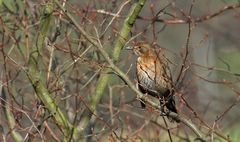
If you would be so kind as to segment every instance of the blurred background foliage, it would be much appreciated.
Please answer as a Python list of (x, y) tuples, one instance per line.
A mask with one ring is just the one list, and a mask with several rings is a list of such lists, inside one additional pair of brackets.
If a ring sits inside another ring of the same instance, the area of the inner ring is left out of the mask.
[[(39, 77), (54, 103), (54, 107), (59, 108), (73, 128), (80, 129), (78, 125), (84, 116), (84, 112), (90, 108), (90, 101), (94, 94), (99, 77), (104, 74), (111, 74), (111, 79), (108, 83), (103, 96), (85, 130), (87, 134), (86, 141), (116, 141), (120, 140), (125, 141), (170, 141), (164, 124), (158, 113), (151, 109), (142, 110), (135, 95), (119, 77), (112, 72), (103, 72), (108, 65), (97, 49), (88, 42), (76, 29), (70, 21), (53, 1), (37, 0), (0, 0), (0, 41), (1, 45), (0, 62), (1, 93), (0, 118), (1, 133), (0, 141), (58, 141), (62, 141), (64, 135), (62, 126), (52, 117), (52, 113), (39, 98), (33, 84), (29, 80), (27, 76), (30, 66), (29, 60), (33, 52), (38, 51), (39, 55), (36, 58)], [(188, 30), (188, 23), (166, 23), (170, 20), (182, 19), (186, 20), (192, 3), (191, 19), (195, 19), (216, 13), (225, 7), (231, 5), (238, 5), (234, 8), (218, 14), (214, 17), (198, 23), (194, 23), (189, 45), (190, 49), (187, 74), (176, 97), (179, 113), (193, 122), (204, 133), (204, 137), (209, 141), (228, 141), (213, 133), (215, 130), (230, 141), (237, 142), (240, 138), (240, 124), (239, 120), (240, 114), (239, 104), (240, 86), (239, 80), (240, 70), (240, 50), (239, 45), (240, 17), (239, 0), (233, 0), (180, 0), (148, 0), (145, 4), (131, 31), (127, 40), (139, 34), (136, 38), (130, 41), (126, 45), (132, 45), (134, 41), (144, 40), (150, 42), (154, 42), (168, 50), (167, 55), (172, 62), (170, 65), (175, 79), (182, 59), (182, 55), (185, 49)], [(60, 2), (93, 39), (99, 40), (106, 51), (112, 56), (114, 44), (124, 21), (129, 10), (136, 1), (114, 0), (69, 0)], [(124, 71), (134, 83), (136, 82), (135, 69), (135, 63), (136, 57), (133, 53), (122, 49), (120, 59), (116, 65)], [(195, 136), (186, 126), (169, 123), (174, 141), (194, 140)], [(162, 8), (163, 11), (158, 18), (166, 21), (152, 21), (152, 17)], [(123, 7), (119, 14), (109, 27), (105, 30), (112, 18), (119, 10), (121, 5)], [(186, 99), (192, 110), (183, 102), (181, 95)]]

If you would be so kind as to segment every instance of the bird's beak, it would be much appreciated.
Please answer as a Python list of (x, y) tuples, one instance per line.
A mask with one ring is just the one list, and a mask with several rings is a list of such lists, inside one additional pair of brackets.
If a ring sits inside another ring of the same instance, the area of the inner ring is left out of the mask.
[(127, 46), (123, 49), (128, 50), (133, 50), (133, 46)]

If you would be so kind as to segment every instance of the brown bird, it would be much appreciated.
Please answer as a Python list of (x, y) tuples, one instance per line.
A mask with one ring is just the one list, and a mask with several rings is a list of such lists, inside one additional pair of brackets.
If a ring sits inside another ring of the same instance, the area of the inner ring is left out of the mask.
[[(138, 56), (136, 64), (137, 68), (137, 75), (138, 87), (139, 89), (142, 93), (150, 95), (159, 99), (162, 109), (163, 111), (164, 105), (170, 111), (177, 113), (177, 110), (175, 106), (175, 101), (172, 94), (173, 94), (173, 86), (170, 71), (167, 65), (167, 61), (161, 48), (156, 49), (152, 47), (149, 43), (143, 42), (138, 42), (137, 44), (132, 47), (134, 53)], [(142, 107), (146, 107), (143, 101), (141, 101), (141, 102)]]

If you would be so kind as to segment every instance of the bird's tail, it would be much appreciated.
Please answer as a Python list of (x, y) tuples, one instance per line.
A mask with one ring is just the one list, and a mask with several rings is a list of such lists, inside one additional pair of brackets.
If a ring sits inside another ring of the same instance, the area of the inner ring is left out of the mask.
[[(164, 112), (164, 106), (167, 106), (165, 107), (169, 110), (168, 111), (172, 112), (177, 113), (177, 111), (174, 98), (175, 97), (171, 96), (170, 97), (160, 100), (160, 104), (162, 105), (161, 109), (163, 109), (160, 111)], [(171, 122), (175, 122), (179, 123), (180, 121), (177, 119), (173, 119), (175, 118), (169, 117), (167, 114), (167, 116), (170, 121)]]
[(176, 113), (177, 113), (177, 111), (175, 101), (172, 95), (166, 102), (166, 106), (168, 110), (173, 112)]
[(168, 91), (163, 94), (163, 96), (160, 100), (161, 107), (162, 106), (166, 106), (167, 109), (172, 112), (177, 113), (176, 105), (175, 102), (174, 97), (172, 92), (171, 94), (169, 89)]

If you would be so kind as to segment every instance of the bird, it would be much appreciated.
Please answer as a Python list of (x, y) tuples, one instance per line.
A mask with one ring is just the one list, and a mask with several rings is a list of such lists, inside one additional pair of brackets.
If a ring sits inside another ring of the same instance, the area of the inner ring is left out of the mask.
[[(138, 42), (131, 48), (133, 51), (137, 56), (136, 65), (136, 69), (137, 85), (138, 89), (144, 94), (150, 95), (154, 97), (159, 99), (161, 107), (161, 109), (163, 112), (166, 105), (167, 110), (172, 112), (177, 113), (177, 111), (173, 94), (174, 93), (174, 89), (173, 82), (171, 76), (170, 70), (168, 66), (166, 58), (164, 57), (164, 53), (162, 48), (153, 48), (153, 47), (150, 43), (146, 42)], [(144, 102), (145, 101), (141, 100), (141, 105), (144, 109), (146, 107)]]

